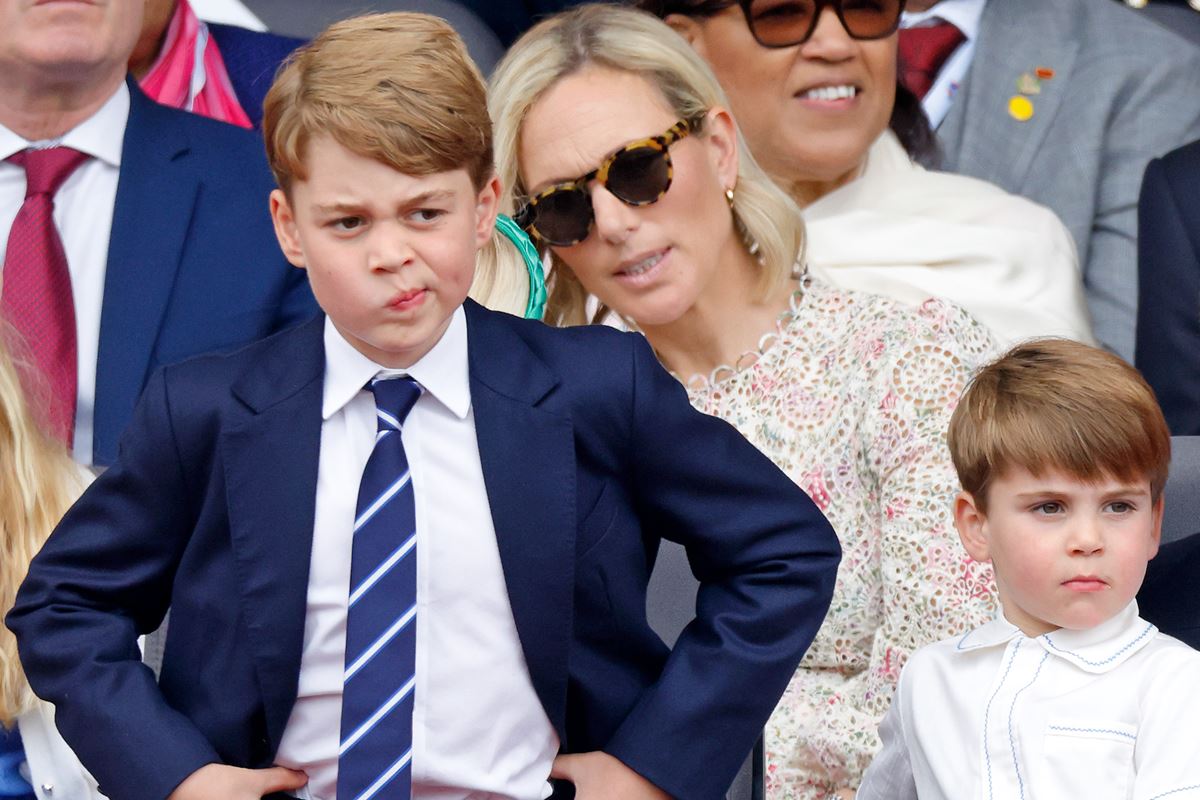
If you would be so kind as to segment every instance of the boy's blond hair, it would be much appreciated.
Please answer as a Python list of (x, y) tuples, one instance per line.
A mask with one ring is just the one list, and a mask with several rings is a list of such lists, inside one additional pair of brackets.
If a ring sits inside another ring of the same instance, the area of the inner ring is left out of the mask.
[(478, 191), (493, 174), (492, 136), (483, 79), (453, 28), (441, 18), (417, 13), (390, 13), (355, 17), (334, 24), (292, 55), (280, 70), (264, 101), (263, 130), (269, 164), (279, 187), (288, 192), (293, 180), (306, 180), (306, 150), (311, 139), (326, 134), (350, 151), (409, 175), (422, 176), (465, 168)]
[[(484, 80), (452, 26), (440, 17), (416, 13), (398, 12), (360, 16), (337, 22), (292, 54), (281, 68), (264, 101), (263, 130), (268, 162), (280, 189), (289, 194), (293, 182), (307, 178), (306, 159), (310, 140), (325, 134), (349, 151), (385, 164), (402, 173), (418, 177), (465, 168), (477, 192), (494, 176), (491, 121), (488, 116)], [(528, 295), (528, 278), (517, 250), (496, 232), (480, 255), (472, 296), (490, 307), (522, 314)]]
[(1108, 477), (1120, 480), (1149, 480), (1153, 500), (1157, 503), (1165, 486), (1170, 458), (1170, 432), (1153, 393), (1138, 371), (1118, 357), (1100, 349), (1065, 339), (1039, 339), (1019, 344), (976, 374), (951, 418), (948, 440), (952, 456), (963, 489), (970, 494), (981, 511), (986, 512), (987, 490), (992, 480), (1015, 466), (1038, 476), (1053, 469), (1089, 483)]

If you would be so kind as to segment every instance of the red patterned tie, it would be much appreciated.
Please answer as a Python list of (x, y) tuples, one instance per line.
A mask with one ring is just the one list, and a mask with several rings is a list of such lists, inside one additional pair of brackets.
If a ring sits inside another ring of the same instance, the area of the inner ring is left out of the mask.
[(29, 386), (34, 406), (42, 411), (46, 430), (70, 446), (73, 436), (77, 383), (76, 325), (70, 278), (65, 252), (53, 219), (54, 195), (68, 176), (89, 157), (64, 146), (38, 150), (26, 150), (11, 156), (8, 160), (23, 167), (27, 177), (26, 197), (11, 227), (4, 262), (0, 295), (0, 313), (22, 341), (28, 360), (40, 373)]
[(903, 29), (899, 32), (899, 66), (901, 83), (920, 98), (924, 98), (932, 86), (942, 66), (959, 45), (966, 40), (965, 35), (950, 22), (939, 20), (934, 25)]

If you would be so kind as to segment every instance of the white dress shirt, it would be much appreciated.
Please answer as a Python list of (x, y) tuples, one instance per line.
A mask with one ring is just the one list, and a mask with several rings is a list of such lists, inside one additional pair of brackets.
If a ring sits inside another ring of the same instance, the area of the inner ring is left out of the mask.
[(276, 763), (305, 771), (310, 781), (300, 798), (335, 800), (352, 531), (359, 480), (375, 441), (376, 419), (373, 394), (363, 388), (376, 374), (412, 376), (425, 390), (403, 424), (402, 435), (414, 487), (417, 540), (416, 692), (413, 725), (413, 797), (422, 800), (529, 800), (550, 795), (547, 779), (560, 742), (533, 688), (512, 615), (480, 461), (469, 386), (467, 325), (461, 307), (438, 344), (409, 370), (384, 370), (349, 345), (327, 318), (325, 328), (326, 363), (314, 531), (297, 702), (284, 731)]
[(77, 400), (73, 454), (77, 462), (90, 465), (92, 461), (96, 369), (105, 275), (124, 136), (130, 108), (129, 89), (123, 81), (115, 93), (96, 113), (57, 140), (29, 142), (0, 124), (0, 267), (2, 271), (11, 226), (25, 198), (26, 184), (24, 168), (3, 160), (25, 149), (63, 145), (93, 156), (70, 175), (55, 195), (53, 216), (63, 244), (71, 280), (77, 331)]
[(257, 31), (266, 31), (267, 27), (257, 15), (253, 12), (240, 0), (190, 0), (190, 3), (198, 17), (204, 21), (241, 27)]
[(17, 725), (22, 739), (30, 783), (38, 800), (107, 800), (99, 791), (96, 781), (82, 765), (58, 732), (54, 719), (54, 707), (40, 700), (34, 708), (18, 716)]
[(986, 0), (941, 0), (924, 12), (904, 12), (901, 21), (901, 28), (923, 27), (942, 19), (953, 24), (965, 35), (965, 41), (959, 45), (942, 66), (937, 77), (921, 103), (934, 130), (940, 125), (948, 113), (954, 99), (967, 76), (972, 60), (980, 26), (980, 21)]
[(857, 800), (1028, 800), (1194, 800), (1200, 797), (1200, 654), (1138, 617), (1136, 602), (1095, 628), (1079, 631), (1059, 630), (1031, 639), (1002, 617), (954, 640), (946, 640), (918, 651), (904, 667), (894, 701), (880, 728), (884, 748), (867, 770)]

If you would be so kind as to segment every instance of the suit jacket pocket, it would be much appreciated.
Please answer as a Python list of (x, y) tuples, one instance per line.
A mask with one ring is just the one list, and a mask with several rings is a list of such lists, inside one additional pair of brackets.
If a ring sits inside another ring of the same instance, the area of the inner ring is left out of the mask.
[(1132, 797), (1134, 770), (1134, 747), (1137, 737), (1136, 725), (1100, 719), (1051, 718), (1047, 724), (1043, 740), (1045, 758), (1043, 780), (1039, 781), (1039, 789), (1044, 786), (1050, 798), (1087, 798), (1091, 800), (1125, 800)]
[(610, 483), (605, 483), (592, 509), (580, 524), (577, 530), (576, 543), (577, 560), (581, 562), (596, 551), (611, 531), (617, 516), (619, 491)]

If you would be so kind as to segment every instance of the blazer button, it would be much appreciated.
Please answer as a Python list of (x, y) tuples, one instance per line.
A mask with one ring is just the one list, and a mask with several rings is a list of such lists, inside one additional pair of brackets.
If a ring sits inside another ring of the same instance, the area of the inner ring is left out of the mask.
[(54, 791), (54, 787), (53, 784), (45, 783), (40, 786), (43, 793), (47, 795), (52, 795)]

